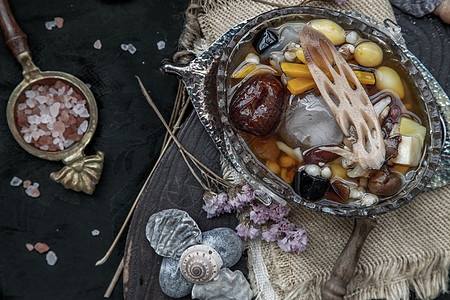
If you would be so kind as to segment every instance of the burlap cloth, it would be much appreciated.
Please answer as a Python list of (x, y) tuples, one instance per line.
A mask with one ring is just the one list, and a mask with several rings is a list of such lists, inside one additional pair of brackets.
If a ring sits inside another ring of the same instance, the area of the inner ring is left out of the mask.
[[(376, 298), (399, 299), (409, 299), (410, 288), (414, 290), (421, 299), (434, 298), (441, 292), (447, 291), (450, 260), (450, 187), (445, 187), (438, 190), (424, 193), (417, 197), (409, 204), (397, 210), (378, 217), (378, 225), (371, 233), (365, 243), (355, 276), (348, 287), (346, 299), (369, 299)], [(329, 278), (331, 269), (336, 259), (348, 240), (353, 226), (354, 220), (328, 216), (308, 211), (294, 203), (291, 207), (290, 220), (300, 226), (307, 227), (309, 239), (307, 250), (299, 255), (287, 253), (280, 250), (275, 243), (268, 243), (258, 240), (248, 243), (250, 277), (253, 289), (258, 299), (270, 300), (275, 299), (313, 299), (320, 298), (320, 290), (323, 283)], [(201, 9), (198, 19), (203, 35), (202, 39), (199, 34), (192, 44), (196, 53), (207, 47), (231, 27), (240, 22), (277, 7), (250, 0), (201, 0), (199, 4)], [(331, 1), (308, 1), (307, 5), (338, 9), (353, 10), (367, 15), (380, 22), (387, 18), (396, 20), (388, 0), (367, 0), (363, 1), (349, 0), (344, 5), (338, 5)], [(290, 0), (266, 0), (265, 2), (284, 5), (298, 5), (306, 2)]]

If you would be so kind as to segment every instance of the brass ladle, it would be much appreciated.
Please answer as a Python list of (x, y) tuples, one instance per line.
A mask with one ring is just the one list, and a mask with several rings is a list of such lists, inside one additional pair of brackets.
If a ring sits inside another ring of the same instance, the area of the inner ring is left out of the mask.
[[(98, 151), (96, 155), (90, 156), (85, 156), (83, 151), (92, 138), (96, 128), (98, 119), (98, 114), (96, 102), (92, 93), (89, 89), (81, 80), (67, 73), (50, 71), (43, 72), (33, 63), (27, 41), (27, 37), (18, 25), (11, 11), (8, 1), (4, 0), (0, 0), (0, 25), (3, 31), (7, 45), (22, 66), (24, 78), (13, 91), (9, 99), (7, 107), (7, 115), (8, 125), (14, 137), (21, 147), (31, 154), (40, 158), (51, 160), (62, 160), (65, 165), (60, 171), (51, 173), (50, 176), (52, 180), (63, 185), (66, 189), (71, 189), (78, 192), (82, 191), (88, 194), (92, 194), (100, 178), (103, 167), (104, 155), (103, 151)], [(73, 90), (84, 96), (87, 102), (89, 114), (90, 114), (88, 128), (80, 140), (69, 148), (59, 151), (53, 152), (41, 150), (26, 142), (19, 131), (16, 120), (16, 115), (17, 105), (25, 100), (25, 91), (29, 90), (34, 84), (45, 85), (51, 85), (59, 80), (72, 87)]]

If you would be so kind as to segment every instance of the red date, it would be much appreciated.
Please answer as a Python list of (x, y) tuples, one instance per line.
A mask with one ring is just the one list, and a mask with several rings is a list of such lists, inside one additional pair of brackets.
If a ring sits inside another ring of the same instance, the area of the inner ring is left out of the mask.
[(328, 151), (322, 150), (318, 148), (313, 148), (306, 153), (303, 158), (304, 158), (304, 163), (307, 164), (317, 164), (321, 162), (323, 163), (327, 163), (332, 161), (338, 158), (340, 156), (339, 155)]
[(275, 130), (279, 123), (283, 109), (284, 101), (284, 89), (282, 84), (278, 79), (271, 75), (260, 75), (252, 78), (241, 87), (232, 98), (229, 110), (230, 121), (237, 128), (255, 135), (264, 136), (270, 135)]

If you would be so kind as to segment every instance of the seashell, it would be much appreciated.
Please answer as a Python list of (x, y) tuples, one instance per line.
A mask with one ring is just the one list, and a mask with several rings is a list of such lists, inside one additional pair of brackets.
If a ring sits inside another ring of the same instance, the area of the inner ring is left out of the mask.
[(233, 300), (237, 299), (242, 300), (248, 300), (252, 299), (253, 295), (252, 291), (248, 282), (240, 270), (234, 271), (234, 272), (227, 268), (225, 268), (220, 270), (219, 275), (216, 279), (204, 284), (194, 284), (191, 295), (193, 299), (212, 300)]
[(184, 251), (180, 259), (180, 269), (183, 276), (189, 281), (193, 283), (200, 284), (205, 283), (211, 280), (216, 277), (219, 271), (223, 264), (222, 260), (218, 252), (211, 247), (206, 245), (196, 245), (190, 247)]
[(185, 279), (181, 273), (179, 267), (179, 261), (171, 258), (163, 258), (161, 265), (159, 276), (159, 283), (162, 291), (168, 296), (174, 298), (181, 298), (190, 294), (193, 284)]
[(179, 259), (184, 250), (193, 245), (201, 243), (202, 239), (201, 231), (195, 221), (184, 211), (176, 209), (168, 209), (154, 214), (150, 217), (146, 227), (146, 236), (152, 246), (157, 254), (166, 257), (170, 257), (175, 259)]
[(242, 242), (241, 238), (237, 235), (235, 231), (229, 228), (221, 227), (223, 228), (217, 228), (203, 233), (203, 239), (202, 244), (209, 246), (216, 250), (219, 254), (223, 262), (223, 267), (228, 268), (236, 264), (239, 260), (242, 254), (243, 248)]
[(52, 172), (49, 177), (54, 181), (61, 184), (67, 189), (71, 189), (77, 192), (82, 191), (87, 194), (91, 194), (94, 192), (96, 184), (98, 183), (102, 172), (104, 159), (104, 154), (102, 151), (98, 151), (96, 155), (89, 156), (85, 156), (82, 152), (78, 152), (74, 155), (65, 160), (66, 166), (57, 172)]

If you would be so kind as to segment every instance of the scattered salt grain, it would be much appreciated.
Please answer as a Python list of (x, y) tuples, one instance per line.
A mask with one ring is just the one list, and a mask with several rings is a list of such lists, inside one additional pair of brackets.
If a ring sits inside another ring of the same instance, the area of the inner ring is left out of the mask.
[(31, 244), (29, 243), (25, 243), (27, 244), (25, 245), (28, 251), (32, 251), (34, 248), (35, 247)]
[(127, 51), (131, 54), (134, 55), (132, 54), (136, 53), (137, 49), (136, 48), (133, 44), (129, 43), (130, 44), (121, 44), (121, 48), (123, 51)]
[(27, 195), (31, 197), (36, 198), (40, 196), (40, 192), (37, 186), (33, 185), (31, 185), (27, 187), (25, 191)]
[(54, 20), (55, 24), (58, 28), (62, 28), (64, 23), (64, 19), (60, 17), (55, 17)]
[(137, 50), (134, 46), (133, 44), (132, 46), (131, 42), (129, 45), (128, 43), (128, 52), (133, 55)]
[(46, 260), (48, 265), (53, 266), (56, 264), (57, 260), (58, 259), (56, 255), (53, 251), (49, 251), (46, 255)]
[(96, 229), (94, 229), (94, 231), (93, 229), (91, 233), (92, 235), (93, 236), (98, 236), (100, 233), (100, 231)]
[(23, 187), (25, 188), (29, 188), (27, 187), (31, 186), (32, 182), (30, 180), (25, 180), (23, 183)]
[(166, 43), (162, 40), (158, 42), (157, 41), (157, 46), (158, 50), (161, 50), (165, 48)]
[(21, 185), (23, 181), (19, 178), (15, 176), (14, 176), (10, 182), (10, 185), (16, 187)]
[(39, 242), (34, 245), (34, 249), (38, 252), (41, 253), (41, 254), (46, 252), (49, 251), (50, 247), (47, 244)]
[(102, 48), (102, 44), (100, 40), (96, 40), (93, 46), (94, 48), (100, 50)]
[(46, 23), (45, 21), (45, 26), (47, 30), (52, 30), (52, 28), (56, 26), (56, 22), (54, 21), (47, 21)]

